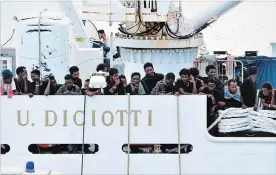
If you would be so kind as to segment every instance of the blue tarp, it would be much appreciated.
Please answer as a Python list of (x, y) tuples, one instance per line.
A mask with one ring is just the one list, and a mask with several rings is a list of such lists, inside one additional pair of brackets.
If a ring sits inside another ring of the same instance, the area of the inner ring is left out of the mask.
[(258, 69), (257, 85), (259, 89), (260, 89), (263, 83), (267, 82), (271, 83), (274, 88), (276, 88), (276, 58), (274, 57), (259, 56), (255, 56), (253, 57), (236, 57), (236, 59), (242, 61), (244, 65), (244, 67), (248, 68), (251, 66), (256, 66)]

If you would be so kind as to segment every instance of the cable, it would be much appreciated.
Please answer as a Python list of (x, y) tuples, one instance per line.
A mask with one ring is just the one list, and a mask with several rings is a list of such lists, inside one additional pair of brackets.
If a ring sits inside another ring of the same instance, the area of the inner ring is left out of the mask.
[[(24, 20), (35, 19), (40, 17), (29, 17), (31, 18), (27, 18), (19, 19), (23, 21)], [(48, 19), (55, 20), (59, 20), (61, 19), (51, 18), (45, 18)]]
[(131, 129), (130, 125), (131, 121), (130, 123), (131, 116), (130, 118), (131, 112), (131, 100), (129, 92), (128, 95), (128, 148), (127, 155), (128, 153), (127, 162), (127, 175), (130, 175), (130, 137), (131, 133), (130, 129)]
[[(132, 26), (132, 27), (125, 29), (123, 30), (129, 30), (135, 27), (139, 24), (141, 25), (141, 24), (140, 20), (139, 22)], [(123, 24), (118, 24), (121, 26)]]
[[(210, 24), (211, 23), (207, 22), (199, 28), (193, 32), (187, 35), (181, 36), (176, 34), (179, 32), (180, 27), (179, 23), (178, 23), (176, 32), (172, 32), (167, 22), (154, 22), (153, 25), (149, 22), (147, 22), (144, 24), (143, 25), (141, 14), (141, 3), (142, 2), (138, 1), (138, 5), (137, 12), (139, 20), (140, 21), (133, 26), (128, 29), (122, 27), (122, 24), (119, 24), (120, 27), (118, 29), (120, 32), (126, 35), (137, 36), (154, 35), (158, 33), (165, 28), (167, 35), (171, 37), (171, 38), (180, 39), (188, 39), (199, 33), (204, 29), (210, 25)], [(139, 23), (140, 25), (135, 33), (131, 33), (126, 30), (128, 30), (133, 28), (137, 26)], [(142, 25), (147, 29), (144, 31), (140, 32), (140, 27)], [(138, 32), (139, 30), (139, 33), (136, 32)], [(163, 32), (162, 33), (163, 35)]]
[[(42, 54), (42, 55), (46, 61), (47, 60), (61, 57), (65, 55), (65, 53), (55, 56), (51, 57), (46, 57), (46, 56)], [(32, 59), (38, 60), (37, 59), (37, 57), (29, 57), (21, 56), (21, 58)]]
[[(77, 67), (88, 61), (89, 61), (93, 60), (91, 61), (98, 59), (96, 58), (97, 59), (90, 58), (92, 59), (88, 59), (83, 61), (77, 65), (76, 64)], [(100, 59), (100, 58), (99, 57), (99, 59)]]
[(84, 141), (85, 137), (85, 128), (86, 122), (85, 124), (86, 118), (86, 94), (84, 97), (84, 109), (83, 114), (84, 112), (84, 116), (83, 119), (84, 117), (83, 126), (83, 131), (82, 146), (82, 152), (81, 167), (81, 175), (83, 175), (83, 169), (84, 155), (84, 143), (85, 139)]
[(180, 128), (180, 109), (179, 100), (179, 96), (176, 97), (177, 103), (177, 124), (178, 140), (178, 161), (179, 175), (183, 174), (180, 172), (182, 172), (181, 165), (181, 137), (180, 133), (181, 135)]
[(121, 27), (122, 28), (118, 28), (119, 31), (124, 34), (133, 36), (135, 36), (133, 35), (138, 36), (153, 35), (157, 33), (164, 27), (165, 23), (163, 22), (159, 23), (156, 24), (156, 25), (149, 29), (145, 31), (138, 33), (130, 33), (126, 31), (125, 30), (125, 29)]
[[(152, 24), (150, 23), (143, 24), (141, 17), (140, 3), (142, 2), (138, 1), (138, 14), (139, 22), (137, 23), (133, 26), (128, 29), (126, 29), (121, 25), (123, 24), (119, 24), (120, 27), (117, 29), (122, 33), (127, 35), (136, 36), (140, 36), (151, 35), (155, 35), (155, 34), (160, 32), (164, 26), (166, 24), (163, 22), (155, 23), (154, 25), (150, 25)], [(138, 25), (139, 25), (138, 29), (133, 33), (128, 32), (127, 30), (131, 29), (137, 26)], [(139, 33), (137, 32), (141, 29), (140, 28), (142, 24), (146, 29), (147, 30)], [(149, 26), (147, 25), (145, 24), (149, 24)]]
[(98, 30), (95, 24), (90, 20), (87, 21), (89, 22), (93, 25), (97, 32), (99, 38), (100, 38), (100, 34), (99, 36)]
[(15, 32), (15, 30), (14, 28), (11, 36), (3, 45), (0, 46), (2, 47), (6, 45), (13, 37)]

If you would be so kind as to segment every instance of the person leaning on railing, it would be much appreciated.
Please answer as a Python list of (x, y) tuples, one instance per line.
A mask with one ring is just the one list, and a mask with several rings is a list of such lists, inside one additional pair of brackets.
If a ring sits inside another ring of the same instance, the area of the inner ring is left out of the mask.
[(203, 95), (207, 95), (207, 113), (209, 116), (213, 116), (218, 109), (224, 104), (224, 100), (222, 95), (221, 92), (216, 89), (216, 81), (212, 79), (209, 79), (205, 88), (204, 86), (202, 90), (199, 94)]
[(242, 108), (253, 107), (254, 107), (255, 111), (257, 108), (257, 100), (256, 96), (257, 92), (257, 88), (256, 79), (258, 74), (257, 67), (253, 66), (248, 69), (248, 71), (250, 76), (244, 80), (245, 81), (241, 84), (240, 91), (241, 89), (241, 94)]
[(165, 80), (162, 80), (158, 82), (157, 82), (156, 86), (152, 89), (151, 94), (152, 95), (179, 95), (179, 93), (180, 92), (176, 91), (174, 83), (175, 79), (175, 77), (174, 73), (170, 72), (171, 73), (167, 73), (164, 79)]
[(194, 76), (191, 75), (190, 70), (183, 68), (185, 69), (181, 69), (179, 73), (180, 78), (176, 80), (175, 86), (176, 90), (182, 95), (190, 95), (197, 94), (197, 90), (196, 83)]
[(261, 100), (262, 106), (264, 110), (276, 110), (275, 98), (276, 98), (275, 91), (270, 83), (267, 82), (263, 84), (261, 90), (259, 92), (258, 96)]
[(150, 93), (144, 81), (142, 79), (141, 81), (141, 76), (139, 72), (135, 72), (131, 74), (131, 81), (126, 87), (126, 92), (130, 94), (131, 95), (146, 95), (150, 94)]
[(115, 68), (110, 68), (109, 72), (109, 76), (106, 78), (107, 84), (107, 86), (103, 89), (104, 91), (104, 95), (124, 95), (126, 94), (125, 87), (122, 85), (118, 76), (118, 70)]
[(220, 103), (220, 109), (235, 108), (241, 108), (242, 106), (240, 90), (241, 89), (237, 86), (237, 82), (235, 80), (231, 79), (232, 80), (228, 80), (227, 84), (228, 85), (224, 87), (224, 92), (223, 97), (224, 99), (222, 103)]
[(30, 86), (31, 82), (28, 79), (28, 73), (26, 69), (26, 67), (22, 66), (20, 66), (16, 68), (16, 72), (17, 76), (18, 77), (14, 78), (15, 85), (18, 93), (18, 95), (24, 95), (29, 93)]
[(50, 75), (46, 76), (44, 82), (46, 82), (47, 85), (45, 91), (44, 90), (44, 95), (48, 96), (49, 95), (55, 95), (55, 94), (62, 85), (61, 84), (57, 84), (55, 77), (53, 74), (48, 74)]
[(209, 81), (210, 79), (214, 80), (216, 85), (215, 89), (219, 91), (221, 93), (223, 93), (224, 87), (224, 85), (222, 81), (216, 77), (216, 67), (213, 65), (208, 65), (205, 69), (205, 71), (207, 75), (207, 77), (204, 77), (202, 78), (205, 85), (209, 84), (208, 83), (208, 79)]
[(194, 79), (196, 84), (197, 92), (198, 93), (199, 93), (199, 89), (203, 86), (204, 86), (204, 84), (202, 79), (203, 78), (199, 76), (199, 70), (196, 68), (191, 68), (189, 69), (191, 76), (193, 76)]
[(15, 82), (14, 84), (13, 76), (12, 72), (8, 69), (4, 69), (1, 74), (2, 77), (0, 77), (0, 95), (8, 95), (9, 99), (10, 98), (15, 94), (16, 96), (18, 93), (16, 89)]
[(143, 67), (146, 74), (142, 79), (145, 83), (150, 93), (151, 91), (152, 93), (153, 88), (157, 85), (157, 83), (164, 79), (164, 75), (160, 73), (156, 73), (154, 69), (154, 67), (152, 63), (151, 63), (148, 62), (144, 64), (144, 67)]
[(70, 74), (69, 74), (64, 77), (65, 81), (65, 83), (60, 87), (56, 93), (56, 95), (81, 95), (81, 91), (80, 87), (76, 86), (78, 85), (73, 84), (73, 76)]

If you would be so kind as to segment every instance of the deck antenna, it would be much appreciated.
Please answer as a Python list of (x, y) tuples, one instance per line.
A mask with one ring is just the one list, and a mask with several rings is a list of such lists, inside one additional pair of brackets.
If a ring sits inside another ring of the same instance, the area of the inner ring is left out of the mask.
[(38, 34), (39, 48), (39, 70), (42, 75), (42, 67), (41, 52), (41, 23), (42, 13), (48, 10), (46, 9), (45, 9), (41, 11), (39, 15), (38, 28)]

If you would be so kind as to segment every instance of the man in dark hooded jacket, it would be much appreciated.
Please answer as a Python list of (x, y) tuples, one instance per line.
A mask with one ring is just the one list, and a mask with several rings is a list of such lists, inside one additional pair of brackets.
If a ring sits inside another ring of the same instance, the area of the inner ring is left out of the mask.
[(144, 78), (141, 80), (144, 81), (149, 91), (150, 93), (155, 86), (156, 86), (157, 82), (158, 82), (164, 79), (164, 75), (163, 74), (155, 73), (154, 71), (153, 64), (148, 62), (144, 64), (144, 69), (146, 74)]

